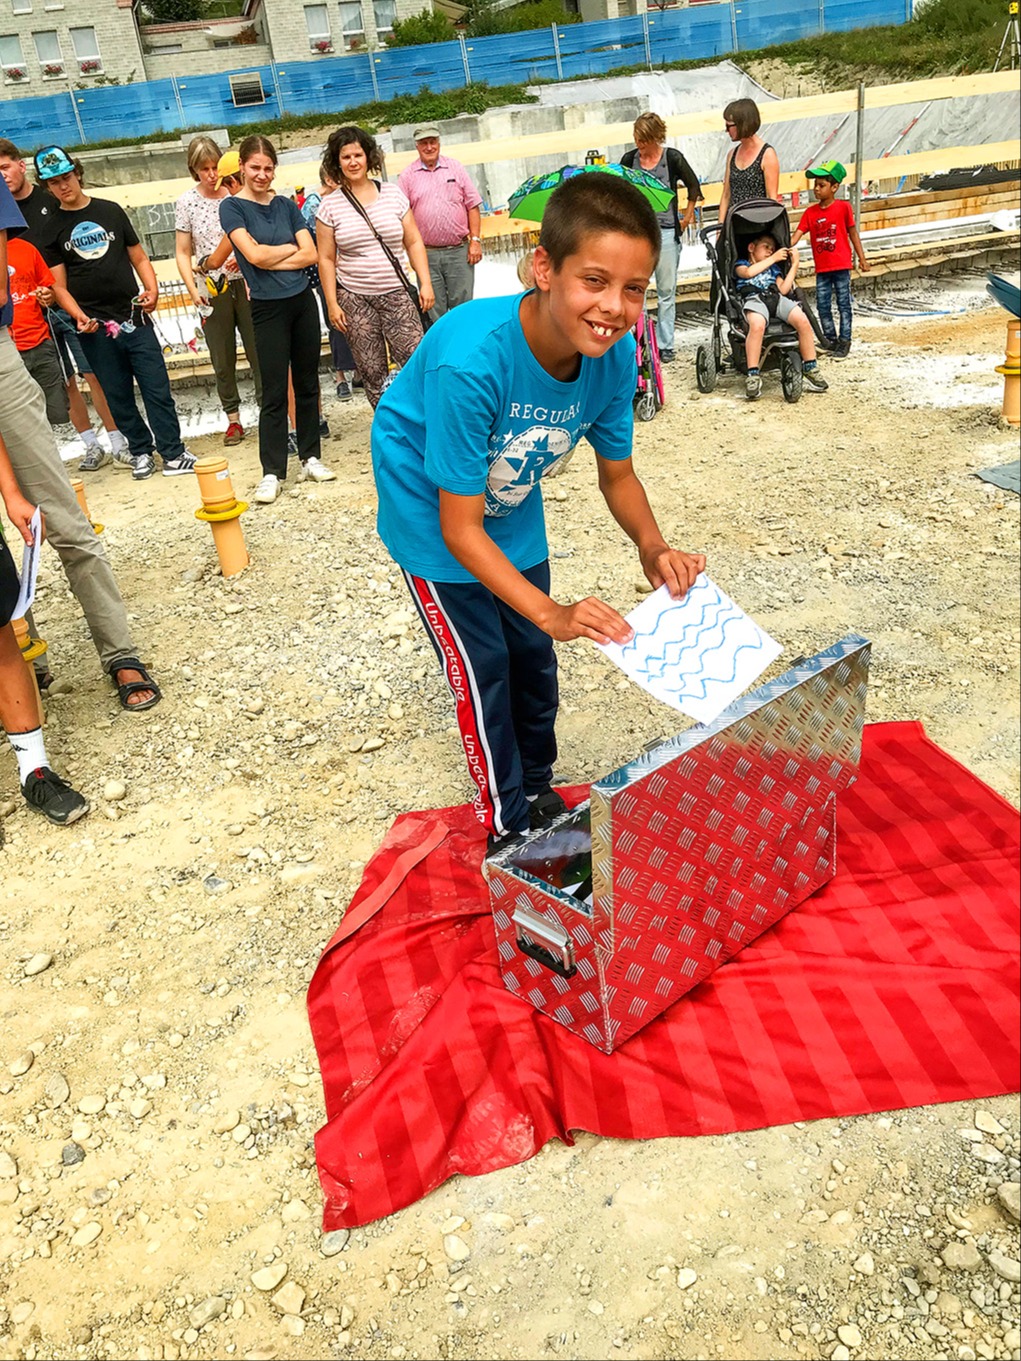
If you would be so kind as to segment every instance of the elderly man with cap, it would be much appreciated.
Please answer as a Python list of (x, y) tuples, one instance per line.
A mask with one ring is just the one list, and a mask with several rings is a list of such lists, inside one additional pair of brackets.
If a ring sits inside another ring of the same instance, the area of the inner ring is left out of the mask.
[(473, 298), (473, 270), (482, 258), (480, 195), (463, 166), (457, 161), (441, 154), (439, 129), (432, 124), (415, 128), (414, 137), (418, 158), (401, 173), (397, 183), (410, 202), (415, 221), (425, 243), (436, 302), (429, 314), (433, 321), (450, 309)]

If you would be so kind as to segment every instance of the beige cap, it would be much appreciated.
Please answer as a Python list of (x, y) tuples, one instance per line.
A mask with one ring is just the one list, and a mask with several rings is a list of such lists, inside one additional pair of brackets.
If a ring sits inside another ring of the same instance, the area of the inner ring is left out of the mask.
[(440, 132), (438, 128), (435, 124), (426, 124), (415, 129), (413, 136), (413, 140), (417, 143), (420, 141), (431, 138), (440, 138)]

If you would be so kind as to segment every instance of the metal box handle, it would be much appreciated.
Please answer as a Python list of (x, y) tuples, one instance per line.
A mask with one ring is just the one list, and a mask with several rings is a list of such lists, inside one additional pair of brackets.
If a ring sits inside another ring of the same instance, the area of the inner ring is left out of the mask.
[(563, 927), (519, 904), (514, 910), (513, 917), (517, 947), (524, 954), (566, 979), (573, 977), (577, 971), (571, 938)]

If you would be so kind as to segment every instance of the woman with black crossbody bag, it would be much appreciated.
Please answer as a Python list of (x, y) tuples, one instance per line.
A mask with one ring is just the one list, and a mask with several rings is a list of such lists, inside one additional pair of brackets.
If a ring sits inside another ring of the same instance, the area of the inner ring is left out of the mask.
[[(382, 173), (382, 156), (374, 139), (361, 128), (346, 125), (330, 136), (323, 164), (326, 172), (340, 187), (321, 201), (316, 229), (320, 277), (330, 325), (346, 333), (370, 403), (375, 407), (387, 381), (390, 361), (401, 368), (421, 340), (434, 299), (425, 249), (407, 199), (397, 185), (371, 178)], [(419, 282), (417, 290), (405, 272), (401, 257), (405, 250)]]

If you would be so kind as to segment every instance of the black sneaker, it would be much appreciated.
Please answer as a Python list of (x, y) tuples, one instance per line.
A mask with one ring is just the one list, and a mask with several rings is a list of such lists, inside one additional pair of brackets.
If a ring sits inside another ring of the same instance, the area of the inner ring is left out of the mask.
[(662, 364), (669, 364), (675, 361), (675, 351), (672, 349), (664, 349), (660, 351), (660, 359)]
[(319, 431), (320, 439), (327, 439), (331, 438), (328, 422), (324, 417), (320, 422), (319, 427)]
[(336, 395), (339, 401), (344, 402), (351, 402), (353, 395), (351, 386), (346, 379), (341, 379), (336, 384)]
[(817, 392), (824, 392), (828, 390), (829, 385), (819, 372), (818, 368), (814, 367), (812, 368), (803, 368), (803, 380), (804, 386), (807, 390)]
[(567, 805), (561, 796), (549, 786), (548, 786), (529, 802), (529, 810), (530, 830), (537, 831), (549, 826), (558, 817), (567, 810)]
[(47, 766), (33, 771), (22, 786), (23, 795), (31, 808), (41, 813), (49, 820), (58, 825), (69, 825), (87, 814), (90, 810), (90, 804), (83, 796), (62, 780)]

